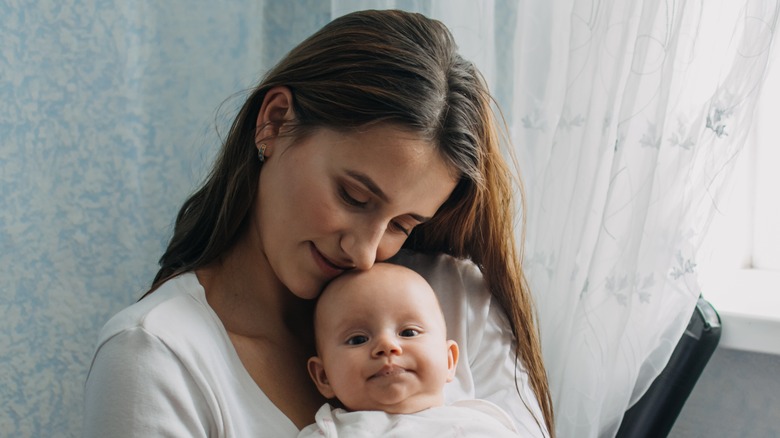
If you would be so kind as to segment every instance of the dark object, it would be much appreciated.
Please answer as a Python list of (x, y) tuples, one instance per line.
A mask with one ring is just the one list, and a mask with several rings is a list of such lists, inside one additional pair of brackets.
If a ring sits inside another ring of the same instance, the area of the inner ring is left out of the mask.
[(626, 412), (616, 436), (618, 438), (662, 438), (667, 436), (698, 379), (718, 344), (721, 333), (720, 319), (714, 307), (700, 296), (686, 330), (672, 354), (668, 364), (637, 403)]

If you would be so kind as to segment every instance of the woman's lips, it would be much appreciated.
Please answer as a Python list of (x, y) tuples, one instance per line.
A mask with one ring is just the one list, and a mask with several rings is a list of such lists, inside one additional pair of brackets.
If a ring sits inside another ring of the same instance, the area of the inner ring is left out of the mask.
[(339, 266), (335, 264), (325, 257), (316, 247), (313, 243), (310, 243), (310, 249), (315, 262), (322, 272), (329, 278), (333, 278), (339, 275), (349, 268)]

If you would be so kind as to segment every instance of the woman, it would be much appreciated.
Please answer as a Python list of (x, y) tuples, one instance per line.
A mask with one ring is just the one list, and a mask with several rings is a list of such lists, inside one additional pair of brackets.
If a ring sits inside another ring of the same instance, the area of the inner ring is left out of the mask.
[(547, 436), (552, 428), (552, 412), (529, 296), (513, 243), (510, 175), (502, 159), (486, 86), (473, 65), (460, 57), (445, 25), (420, 15), (396, 11), (362, 11), (336, 19), (292, 50), (260, 83), (239, 112), (209, 178), (179, 211), (174, 232), (149, 295), (111, 319), (103, 329), (86, 386), (85, 428), (87, 436), (293, 436), (311, 421), (323, 401), (306, 372), (306, 359), (312, 354), (311, 303), (328, 281), (349, 269), (366, 269), (408, 247), (396, 260), (421, 272), (436, 289), (453, 289), (451, 296), (440, 296), (449, 323), (462, 339), (462, 357), (472, 358), (457, 378), (449, 397), (492, 398), (535, 436)]

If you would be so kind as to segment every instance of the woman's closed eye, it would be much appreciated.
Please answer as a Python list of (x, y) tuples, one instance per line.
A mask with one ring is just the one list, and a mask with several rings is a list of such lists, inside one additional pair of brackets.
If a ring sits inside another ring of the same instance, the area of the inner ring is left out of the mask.
[(348, 338), (346, 342), (347, 344), (348, 345), (360, 345), (365, 343), (368, 341), (368, 337), (364, 335), (358, 335)]
[[(361, 198), (358, 194), (351, 193), (349, 189), (344, 186), (339, 186), (338, 191), (339, 191), (339, 195), (345, 203), (353, 207), (360, 208), (364, 208), (369, 204), (369, 199), (363, 200)], [(390, 231), (399, 232), (407, 236), (410, 234), (412, 227), (404, 225), (401, 221), (394, 220), (390, 222), (389, 227)]]
[(409, 236), (410, 232), (411, 232), (411, 228), (404, 227), (400, 222), (396, 221), (393, 221), (389, 224), (393, 231), (397, 231)]
[(339, 186), (339, 196), (349, 205), (360, 208), (364, 207), (369, 203), (368, 199), (364, 200), (358, 198), (357, 194), (351, 194), (349, 190), (343, 186)]

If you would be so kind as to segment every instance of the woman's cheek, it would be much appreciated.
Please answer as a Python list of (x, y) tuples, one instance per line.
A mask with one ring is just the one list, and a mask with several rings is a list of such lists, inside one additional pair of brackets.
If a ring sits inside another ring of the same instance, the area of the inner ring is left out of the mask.
[(393, 235), (390, 233), (386, 233), (377, 251), (377, 261), (385, 261), (398, 253), (403, 245), (407, 237), (405, 234)]
[(313, 221), (316, 227), (325, 231), (334, 231), (339, 229), (349, 222), (350, 218), (350, 213), (345, 208), (326, 196), (322, 196), (317, 200), (312, 202), (311, 216), (309, 219)]

